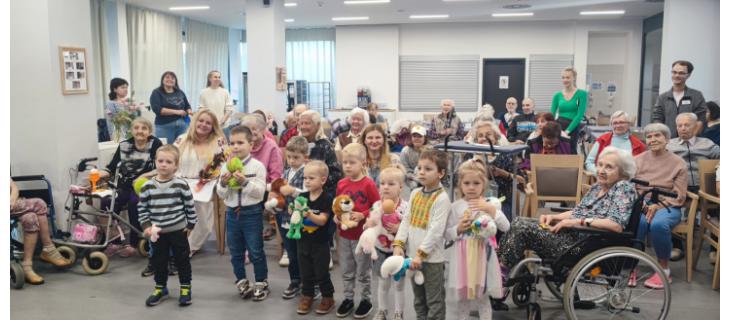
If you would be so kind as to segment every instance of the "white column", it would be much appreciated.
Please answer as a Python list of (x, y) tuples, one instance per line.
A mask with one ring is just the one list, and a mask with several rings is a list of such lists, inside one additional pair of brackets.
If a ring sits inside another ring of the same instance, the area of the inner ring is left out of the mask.
[(265, 7), (262, 0), (247, 0), (246, 9), (246, 35), (248, 50), (248, 91), (249, 111), (260, 109), (274, 113), (278, 118), (282, 119), (286, 109), (285, 91), (276, 91), (276, 67), (285, 67), (285, 24), (282, 12), (283, 8), (283, 2), (278, 0), (272, 0), (269, 6)]
[(706, 101), (719, 100), (720, 94), (720, 0), (665, 0), (663, 21), (660, 86), (660, 92), (668, 91), (671, 86), (671, 63), (677, 60), (688, 60), (694, 65), (694, 71), (686, 83), (690, 87), (702, 91)]

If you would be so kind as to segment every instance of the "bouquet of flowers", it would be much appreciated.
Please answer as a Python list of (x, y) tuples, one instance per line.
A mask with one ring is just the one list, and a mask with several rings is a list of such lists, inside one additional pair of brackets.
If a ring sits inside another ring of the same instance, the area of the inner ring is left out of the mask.
[(138, 104), (134, 102), (131, 96), (130, 97), (122, 100), (121, 103), (124, 108), (116, 112), (112, 112), (111, 120), (114, 127), (114, 140), (119, 141), (130, 138), (132, 137), (130, 128), (132, 121), (136, 118), (141, 115), (140, 109), (144, 106), (140, 103)]
[(225, 163), (229, 152), (228, 151), (222, 152), (215, 155), (213, 157), (205, 167), (199, 171), (199, 180), (195, 187), (196, 192), (200, 192), (205, 185), (209, 182), (217, 178), (220, 174), (220, 170), (221, 166)]

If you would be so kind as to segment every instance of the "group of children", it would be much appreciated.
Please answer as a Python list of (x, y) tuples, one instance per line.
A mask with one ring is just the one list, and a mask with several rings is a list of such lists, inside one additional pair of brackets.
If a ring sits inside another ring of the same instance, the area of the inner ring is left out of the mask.
[[(468, 160), (458, 169), (460, 198), (452, 204), (441, 182), (447, 171), (448, 162), (446, 152), (428, 149), (421, 151), (414, 174), (421, 187), (413, 189), (408, 200), (400, 199), (406, 182), (406, 173), (399, 167), (384, 168), (380, 174), (378, 186), (366, 173), (367, 159), (365, 146), (353, 142), (342, 149), (342, 167), (345, 177), (338, 182), (336, 196), (348, 195), (354, 205), (350, 218), (358, 226), (339, 231), (337, 244), (344, 288), (343, 299), (335, 312), (338, 317), (366, 318), (373, 310), (371, 299), (371, 273), (378, 275), (377, 308), (375, 319), (387, 319), (389, 311), (388, 301), (395, 301), (391, 319), (403, 319), (405, 280), (381, 276), (380, 267), (390, 256), (408, 256), (410, 270), (420, 270), (424, 279), (422, 284), (413, 283), (414, 307), (419, 319), (445, 319), (446, 305), (445, 273), (447, 260), (452, 271), (449, 280), (459, 302), (459, 318), (467, 318), (472, 301), (477, 303), (481, 319), (491, 319), (491, 308), (488, 297), (501, 295), (500, 263), (496, 262), (494, 233), (477, 232), (474, 222), (484, 216), (490, 217), (502, 232), (509, 230), (509, 223), (500, 209), (484, 199), (487, 186), (486, 166), (482, 160)], [(317, 287), (322, 297), (315, 310), (316, 314), (327, 314), (335, 309), (334, 290), (329, 270), (331, 234), (327, 226), (333, 222), (339, 227), (341, 222), (333, 215), (333, 198), (322, 190), (330, 171), (324, 162), (316, 160), (308, 161), (308, 140), (294, 136), (286, 145), (287, 169), (282, 176), (294, 190), (286, 195), (286, 209), (276, 211), (277, 221), (289, 260), (290, 284), (283, 293), (284, 299), (291, 299), (301, 292), (297, 313), (304, 315), (312, 311)], [(238, 157), (243, 163), (243, 171), (229, 172), (223, 164), (216, 191), (226, 204), (226, 234), (237, 291), (242, 299), (265, 300), (269, 294), (268, 273), (262, 238), (262, 205), (266, 190), (266, 167), (250, 155), (252, 131), (243, 125), (231, 129), (229, 141), (230, 157)], [(184, 306), (192, 303), (189, 249), (185, 234), (195, 226), (196, 219), (191, 188), (182, 180), (174, 177), (180, 155), (174, 146), (166, 145), (156, 150), (157, 175), (144, 184), (140, 191), (139, 220), (146, 237), (152, 237), (156, 226), (160, 236), (152, 242), (155, 288), (145, 303), (150, 307), (168, 297), (167, 280), (167, 264), (171, 251), (178, 269), (180, 284), (179, 304)], [(380, 224), (390, 237), (379, 237), (375, 244), (377, 259), (356, 250), (363, 230)], [(304, 207), (301, 237), (288, 238), (293, 201)], [(394, 201), (397, 219), (371, 220), (371, 210), (380, 210), (383, 199)], [(248, 280), (244, 266), (246, 253), (254, 266), (254, 282)], [(445, 240), (456, 241), (451, 253), (453, 258), (447, 259)], [(355, 285), (359, 287), (359, 304), (355, 306)], [(240, 188), (235, 189), (228, 183), (233, 179)]]

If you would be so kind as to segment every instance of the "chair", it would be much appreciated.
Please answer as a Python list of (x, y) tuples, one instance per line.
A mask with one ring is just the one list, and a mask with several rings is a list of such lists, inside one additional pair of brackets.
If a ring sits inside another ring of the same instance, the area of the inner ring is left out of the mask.
[(538, 216), (538, 205), (539, 201), (566, 201), (577, 203), (580, 201), (582, 191), (580, 186), (583, 182), (583, 164), (584, 160), (582, 155), (553, 155), (531, 154), (531, 162), (530, 181), (533, 191), (530, 197), (530, 216), (534, 218)]
[[(694, 236), (694, 230), (699, 197), (695, 194), (691, 192), (687, 192), (687, 199), (689, 204), (689, 208), (687, 211), (687, 220), (679, 223), (672, 231), (673, 234), (678, 236), (686, 241), (686, 249), (685, 247), (686, 257), (687, 282), (691, 282), (693, 274), (693, 260), (695, 257), (692, 252)], [(688, 204), (685, 201), (685, 206)]]
[[(705, 239), (717, 250), (716, 259), (713, 273), (712, 288), (719, 289), (719, 282), (720, 262), (719, 258), (720, 252), (720, 222), (719, 217), (709, 217), (707, 213), (708, 209), (715, 207), (719, 207), (720, 201), (716, 188), (715, 179), (715, 168), (720, 160), (700, 160), (698, 163), (699, 167), (700, 181), (700, 189), (699, 193), (700, 201), (700, 218), (699, 241), (694, 249), (696, 258), (693, 263), (693, 269), (696, 269), (697, 262), (701, 253), (702, 244)], [(711, 234), (706, 234), (707, 230)], [(715, 236), (716, 240), (711, 237)]]

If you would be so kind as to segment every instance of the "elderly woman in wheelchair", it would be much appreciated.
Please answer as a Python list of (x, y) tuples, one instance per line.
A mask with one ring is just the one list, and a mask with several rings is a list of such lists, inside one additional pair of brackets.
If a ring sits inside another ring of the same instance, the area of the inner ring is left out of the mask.
[[(540, 319), (540, 307), (537, 303), (537, 284), (542, 277), (548, 289), (562, 303), (569, 319), (595, 318), (596, 317), (631, 318), (635, 317), (661, 319), (665, 317), (669, 306), (669, 291), (650, 291), (637, 293), (627, 286), (630, 273), (635, 270), (648, 275), (661, 269), (652, 257), (632, 247), (644, 248), (635, 238), (643, 205), (631, 180), (637, 168), (630, 153), (609, 146), (599, 157), (597, 168), (597, 181), (573, 210), (553, 215), (542, 215), (539, 220), (519, 218), (514, 221), (510, 231), (501, 239), (498, 256), (503, 267), (510, 270), (509, 278), (504, 287), (513, 287), (512, 298), (517, 306), (527, 306), (528, 319)], [(535, 255), (525, 258), (525, 250), (533, 251)]]

